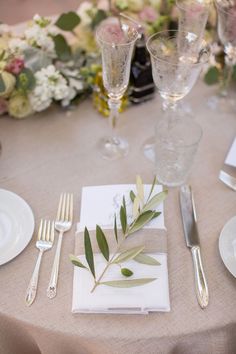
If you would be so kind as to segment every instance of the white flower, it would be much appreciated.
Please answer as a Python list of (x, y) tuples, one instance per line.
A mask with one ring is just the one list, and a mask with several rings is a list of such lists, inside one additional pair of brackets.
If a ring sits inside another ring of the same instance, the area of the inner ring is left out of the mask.
[(225, 59), (226, 65), (230, 66), (234, 66), (236, 63), (236, 47), (234, 47), (230, 44), (227, 44), (224, 51), (225, 51), (226, 57), (225, 55)]
[(61, 102), (62, 106), (65, 107), (69, 105), (71, 100), (76, 96), (77, 92), (74, 88), (70, 87), (69, 88), (67, 97), (64, 98)]
[(49, 32), (47, 28), (43, 28), (39, 26), (35, 23), (34, 25), (26, 29), (24, 34), (27, 41), (31, 46), (39, 47), (49, 55), (53, 57), (55, 56), (55, 48), (53, 40), (49, 34)]
[(16, 52), (20, 52), (21, 53), (29, 47), (26, 41), (22, 39), (18, 38), (14, 38), (10, 39), (10, 40), (8, 44), (10, 51), (14, 53)]
[(35, 74), (36, 84), (35, 88), (30, 95), (30, 101), (32, 106), (35, 111), (41, 111), (49, 107), (53, 100), (63, 100), (69, 96), (69, 87), (65, 79), (55, 67), (54, 65), (49, 65), (49, 66), (40, 70)]
[(82, 2), (82, 3), (77, 10), (77, 14), (78, 14), (81, 20), (81, 24), (86, 25), (90, 25), (92, 20), (88, 13), (90, 11), (94, 8), (93, 7), (92, 3), (91, 3), (87, 1)]

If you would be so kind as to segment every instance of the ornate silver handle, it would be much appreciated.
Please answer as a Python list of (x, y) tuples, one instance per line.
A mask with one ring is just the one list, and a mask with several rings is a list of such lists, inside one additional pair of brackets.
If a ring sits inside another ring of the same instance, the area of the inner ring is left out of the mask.
[(209, 297), (208, 288), (203, 268), (202, 263), (201, 257), (200, 248), (199, 246), (195, 246), (191, 248), (192, 255), (194, 268), (195, 282), (196, 289), (198, 302), (202, 309), (207, 307), (207, 306), (209, 302)]
[(56, 252), (55, 254), (54, 261), (53, 265), (50, 279), (49, 284), (47, 290), (47, 296), (51, 299), (55, 297), (56, 296), (57, 286), (57, 285), (59, 270), (60, 257), (62, 241), (63, 236), (63, 232), (60, 232), (59, 235)]
[(30, 306), (33, 302), (36, 296), (37, 291), (38, 279), (39, 275), (39, 271), (41, 263), (42, 256), (44, 251), (42, 250), (40, 250), (35, 267), (30, 281), (29, 285), (27, 289), (25, 301), (26, 301), (27, 306)]

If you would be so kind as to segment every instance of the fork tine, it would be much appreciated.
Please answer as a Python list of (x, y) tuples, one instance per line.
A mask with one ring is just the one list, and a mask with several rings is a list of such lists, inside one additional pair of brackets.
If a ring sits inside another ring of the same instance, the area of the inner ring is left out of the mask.
[(37, 239), (40, 240), (41, 238), (42, 231), (43, 219), (41, 219), (40, 222), (39, 230), (38, 231), (38, 235)]
[(62, 220), (62, 222), (65, 218), (65, 213), (66, 199), (66, 193), (64, 193), (63, 196), (61, 211), (60, 220)]
[(54, 222), (53, 221), (51, 225), (50, 236), (50, 240), (53, 244), (54, 241), (54, 239), (55, 229)]
[(69, 220), (67, 220), (72, 222), (73, 216), (73, 194), (70, 194), (70, 201), (69, 216)]
[(70, 201), (70, 194), (67, 194), (66, 197), (66, 201), (65, 216), (65, 221), (69, 221), (69, 215)]
[(41, 235), (41, 240), (45, 241), (46, 231), (47, 226), (47, 222), (45, 219), (43, 222), (43, 227)]
[(59, 222), (60, 218), (62, 205), (63, 197), (63, 193), (61, 193), (58, 207), (57, 215), (56, 220), (58, 220)]
[(51, 223), (49, 220), (47, 223), (46, 238), (47, 243), (50, 239), (50, 229)]

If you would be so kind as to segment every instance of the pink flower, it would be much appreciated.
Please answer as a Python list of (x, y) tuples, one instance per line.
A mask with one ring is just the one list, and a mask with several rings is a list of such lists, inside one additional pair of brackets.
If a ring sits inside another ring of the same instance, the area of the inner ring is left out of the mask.
[(8, 105), (7, 101), (3, 98), (0, 98), (0, 115), (1, 115), (7, 112), (8, 110)]
[(6, 71), (7, 71), (11, 73), (16, 75), (19, 74), (24, 67), (24, 63), (23, 59), (18, 58), (14, 58), (6, 67)]
[(139, 18), (143, 21), (148, 22), (152, 22), (156, 20), (158, 16), (157, 12), (153, 7), (149, 6), (145, 6), (141, 12), (139, 14)]

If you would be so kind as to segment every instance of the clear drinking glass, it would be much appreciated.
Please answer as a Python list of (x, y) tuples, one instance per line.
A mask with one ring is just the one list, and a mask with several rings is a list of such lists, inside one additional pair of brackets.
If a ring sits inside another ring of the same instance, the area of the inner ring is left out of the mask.
[[(185, 46), (191, 47), (191, 51), (198, 51), (201, 46), (204, 35), (206, 25), (212, 0), (176, 0), (176, 4), (178, 9), (178, 30), (179, 32), (178, 37), (179, 46), (183, 48), (183, 50)], [(144, 154), (149, 160), (154, 161), (155, 159), (155, 138), (153, 137), (148, 138), (143, 145)], [(186, 114), (193, 115), (192, 109), (189, 103), (181, 103), (178, 107), (179, 110)], [(187, 42), (185, 38), (186, 36), (186, 32), (188, 32), (189, 41)], [(183, 35), (183, 38), (180, 36)]]
[(218, 16), (218, 32), (219, 38), (224, 47), (226, 58), (226, 62), (227, 66), (226, 68), (225, 79), (222, 84), (221, 93), (224, 97), (228, 95), (228, 88), (233, 72), (233, 67), (236, 63), (236, 0), (216, 0), (215, 2), (217, 10)]
[(204, 33), (209, 13), (210, 6), (212, 2), (211, 0), (176, 0), (176, 4), (179, 12), (178, 21), (178, 30), (183, 33), (185, 32), (189, 32), (198, 37), (194, 44), (200, 46), (204, 36)]
[(165, 31), (152, 35), (147, 42), (147, 48), (151, 56), (153, 78), (156, 85), (163, 100), (163, 115), (156, 125), (155, 148), (155, 167), (158, 180), (165, 185), (170, 186), (178, 186), (185, 182), (195, 153), (202, 134), (201, 127), (192, 119), (185, 116), (184, 111), (178, 110), (177, 103), (190, 92), (198, 77), (203, 66), (209, 58), (209, 49), (203, 41), (198, 47), (196, 41), (200, 42), (197, 37), (189, 36), (189, 32), (171, 31)]
[(130, 74), (130, 70), (132, 54), (135, 43), (139, 36), (137, 28), (127, 21), (122, 23), (118, 18), (111, 18), (100, 25), (96, 33), (97, 41), (101, 49), (102, 59), (102, 63), (103, 83), (109, 98), (108, 103), (110, 110), (110, 114), (109, 121), (111, 129), (111, 135), (102, 139), (99, 143), (99, 150), (102, 156), (107, 159), (113, 160), (127, 155), (129, 146), (127, 141), (119, 136), (116, 135), (114, 130), (119, 113), (119, 109), (121, 104), (121, 100), (128, 86)]

